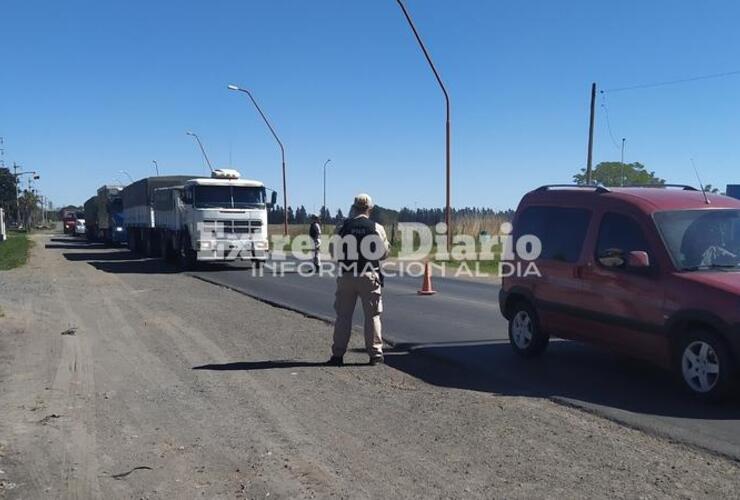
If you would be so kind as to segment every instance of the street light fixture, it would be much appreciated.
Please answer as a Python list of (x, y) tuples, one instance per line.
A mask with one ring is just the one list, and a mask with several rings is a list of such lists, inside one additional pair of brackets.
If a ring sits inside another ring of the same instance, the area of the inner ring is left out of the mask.
[(157, 160), (152, 160), (153, 163), (155, 167), (155, 170), (158, 177), (160, 174)]
[(191, 131), (186, 131), (186, 134), (195, 138), (205, 160), (212, 174), (214, 171), (212, 165), (208, 157), (201, 141), (198, 135), (195, 133)]
[[(326, 168), (329, 162), (331, 162), (331, 159), (327, 159), (324, 164), (323, 167), (323, 208), (322, 213), (323, 211), (324, 218), (326, 218), (325, 215), (327, 210), (326, 207)], [(324, 222), (326, 222), (325, 219)]]
[(284, 235), (288, 236), (288, 206), (287, 191), (286, 174), (285, 151), (283, 144), (276, 134), (276, 132), (249, 90), (241, 88), (232, 84), (226, 85), (229, 90), (242, 92), (248, 95), (250, 99), (280, 147), (282, 159), (282, 172), (283, 190), (284, 212)]
[(402, 0), (396, 0), (401, 9), (427, 61), (443, 93), (446, 105), (446, 197), (445, 220), (447, 228), (447, 249), (448, 255), (451, 250), (452, 242), (451, 209), (451, 192), (450, 188), (451, 170), (451, 164), (450, 147), (451, 139), (450, 116), (450, 102), (449, 95), (443, 82), (410, 16)]

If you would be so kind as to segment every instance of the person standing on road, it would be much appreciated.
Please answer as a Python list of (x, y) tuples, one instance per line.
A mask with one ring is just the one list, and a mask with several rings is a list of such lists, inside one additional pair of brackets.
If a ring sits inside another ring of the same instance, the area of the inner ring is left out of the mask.
[(319, 271), (321, 265), (320, 256), (321, 234), (321, 227), (318, 215), (314, 214), (311, 217), (312, 222), (311, 222), (309, 230), (309, 235), (313, 242), (314, 246), (314, 253), (313, 260), (314, 266), (316, 271)]
[(383, 279), (380, 268), (380, 261), (387, 257), (390, 246), (383, 226), (369, 219), (373, 206), (373, 201), (369, 195), (362, 193), (355, 197), (350, 216), (338, 230), (339, 241), (333, 245), (334, 253), (338, 261), (337, 287), (334, 307), (337, 315), (333, 338), (332, 355), (327, 364), (340, 367), (349, 342), (353, 315), (358, 296), (363, 306), (365, 345), (372, 365), (383, 362), (383, 344), (381, 332), (382, 295)]

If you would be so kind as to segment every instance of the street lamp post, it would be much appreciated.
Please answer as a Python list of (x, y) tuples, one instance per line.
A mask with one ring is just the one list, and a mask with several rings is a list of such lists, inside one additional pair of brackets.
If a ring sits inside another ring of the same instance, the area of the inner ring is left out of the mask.
[(401, 9), (438, 83), (444, 95), (446, 106), (446, 197), (445, 220), (447, 228), (447, 252), (451, 252), (452, 240), (451, 211), (451, 191), (450, 187), (451, 171), (451, 155), (450, 150), (451, 138), (450, 115), (450, 102), (449, 95), (443, 82), (408, 12), (402, 0), (396, 0)]
[(212, 174), (213, 174), (214, 171), (211, 163), (207, 155), (203, 145), (198, 135), (195, 133), (191, 131), (187, 131), (186, 134), (195, 138), (196, 141), (208, 166)]
[[(325, 220), (326, 218), (326, 168), (329, 162), (331, 162), (331, 159), (327, 159), (324, 164), (323, 167), (323, 210), (322, 210), (324, 217)], [(326, 222), (326, 220), (323, 221)]]
[(119, 173), (126, 175), (129, 179), (132, 184), (134, 181), (132, 177), (128, 172), (124, 170), (120, 170)]
[(155, 170), (158, 177), (160, 174), (157, 160), (152, 160), (153, 163), (155, 167)]
[[(13, 166), (14, 171), (13, 174), (15, 185), (16, 218), (19, 223), (21, 219), (19, 196), (20, 192), (20, 177), (24, 175), (31, 175), (34, 180), (40, 180), (40, 175), (35, 171), (24, 171), (18, 172), (18, 169), (23, 167), (14, 163)], [(30, 178), (29, 180), (29, 187), (30, 185)]]
[(286, 174), (285, 151), (283, 144), (276, 134), (276, 132), (249, 90), (231, 84), (226, 87), (230, 90), (242, 92), (247, 94), (280, 147), (282, 160), (282, 174), (283, 190), (284, 212), (284, 235), (287, 236), (288, 232), (288, 202), (287, 195)]

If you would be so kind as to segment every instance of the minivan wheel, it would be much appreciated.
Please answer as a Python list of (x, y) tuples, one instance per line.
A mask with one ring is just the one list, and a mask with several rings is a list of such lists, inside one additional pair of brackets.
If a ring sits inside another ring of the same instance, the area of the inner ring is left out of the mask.
[(509, 337), (510, 343), (515, 352), (521, 356), (527, 358), (538, 356), (544, 352), (549, 342), (549, 336), (541, 330), (536, 312), (532, 306), (525, 302), (519, 302), (513, 306), (512, 310), (511, 319), (509, 322)]
[(685, 387), (693, 394), (699, 398), (713, 401), (718, 401), (724, 398), (730, 393), (733, 383), (734, 364), (731, 355), (724, 342), (717, 336), (708, 332), (698, 331), (687, 335), (681, 343), (678, 358), (678, 370)]

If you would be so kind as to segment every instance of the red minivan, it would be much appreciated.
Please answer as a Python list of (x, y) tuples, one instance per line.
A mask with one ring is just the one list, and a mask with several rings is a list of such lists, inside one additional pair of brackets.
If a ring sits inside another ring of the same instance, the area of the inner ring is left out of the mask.
[(605, 188), (601, 186), (573, 186), (555, 185), (541, 187), (524, 196), (514, 217), (514, 242), (525, 235), (542, 245), (538, 256), (533, 260), (538, 272), (503, 278), (499, 308), (509, 322), (509, 340), (516, 353), (529, 358), (543, 353), (551, 336), (594, 343), (674, 370), (692, 394), (708, 399), (720, 399), (729, 394), (738, 379), (740, 356), (740, 200), (705, 193), (688, 186)]

